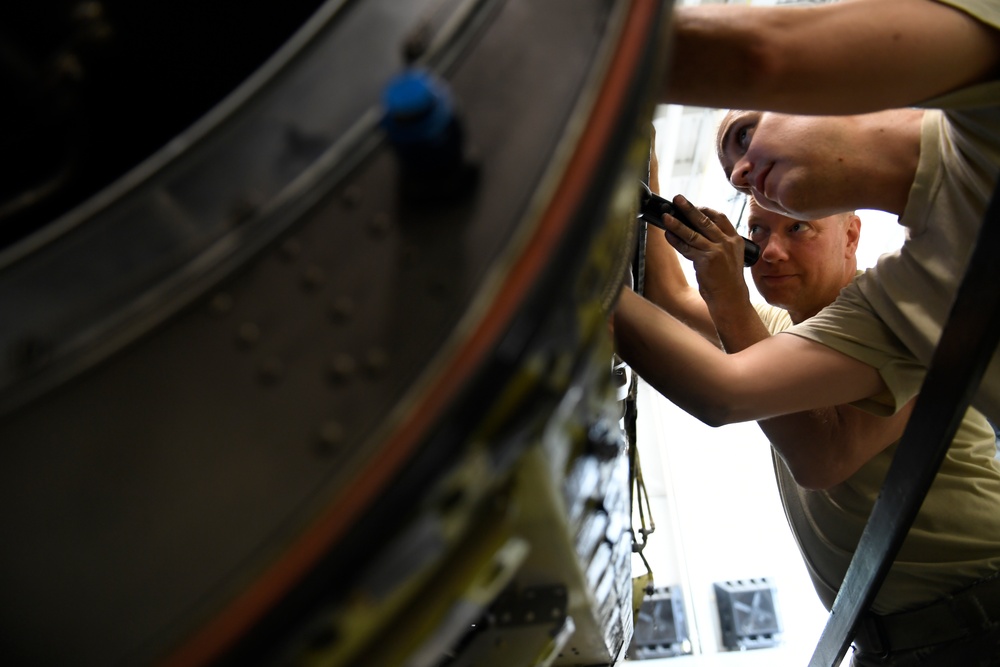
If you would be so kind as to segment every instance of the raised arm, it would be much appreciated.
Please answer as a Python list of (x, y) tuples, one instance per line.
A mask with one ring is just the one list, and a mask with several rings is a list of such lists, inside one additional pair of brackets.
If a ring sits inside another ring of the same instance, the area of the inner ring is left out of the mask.
[(1000, 33), (959, 10), (932, 0), (849, 0), (818, 6), (784, 6), (704, 5), (676, 7), (672, 20), (674, 32), (672, 67), (666, 81), (663, 102), (723, 108), (761, 109), (797, 113), (857, 113), (908, 106), (961, 87), (995, 78), (1000, 64)]
[[(726, 216), (708, 208), (695, 209), (683, 196), (676, 196), (673, 201), (686, 214), (688, 219), (701, 226), (701, 234), (686, 227), (670, 216), (664, 217), (668, 230), (662, 239), (664, 244), (672, 246), (662, 252), (680, 253), (693, 263), (698, 283), (697, 296), (703, 305), (717, 336), (726, 350), (735, 352), (770, 335), (750, 300), (743, 267), (744, 242)], [(747, 342), (735, 348), (727, 340), (735, 336)]]
[[(717, 346), (721, 345), (719, 338), (707, 306), (697, 288), (690, 285), (681, 266), (677, 252), (669, 245), (663, 232), (657, 228), (650, 226), (647, 235), (645, 253), (645, 269), (644, 296), (652, 302), (696, 331)], [(658, 178), (658, 161), (654, 149), (650, 157), (650, 172), (649, 187), (655, 193), (659, 193)], [(655, 129), (653, 136), (655, 148)]]
[(707, 305), (697, 289), (688, 283), (676, 252), (666, 241), (664, 233), (657, 229), (650, 228), (646, 245), (646, 254), (644, 294), (649, 300), (699, 333), (708, 340), (717, 346), (722, 346)]

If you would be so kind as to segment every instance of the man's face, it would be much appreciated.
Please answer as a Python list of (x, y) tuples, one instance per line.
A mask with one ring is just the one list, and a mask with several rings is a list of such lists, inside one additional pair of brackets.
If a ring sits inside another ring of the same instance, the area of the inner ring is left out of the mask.
[(842, 185), (849, 176), (844, 159), (847, 145), (845, 134), (850, 124), (839, 117), (817, 116), (802, 116), (754, 111), (734, 111), (726, 115), (719, 133), (719, 153), (722, 166), (734, 187), (750, 195), (765, 209), (804, 220), (823, 216), (841, 210)]
[(796, 323), (812, 316), (835, 299), (840, 290), (854, 277), (856, 270), (855, 256), (860, 230), (860, 220), (852, 214), (841, 214), (811, 221), (800, 221), (767, 210), (751, 200), (749, 222), (749, 237), (761, 246), (761, 258), (750, 270), (757, 289), (768, 303), (786, 309)]

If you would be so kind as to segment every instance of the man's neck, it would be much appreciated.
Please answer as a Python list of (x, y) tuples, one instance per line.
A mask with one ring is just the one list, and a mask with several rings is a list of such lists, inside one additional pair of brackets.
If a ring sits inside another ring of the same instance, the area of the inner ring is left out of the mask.
[(919, 109), (894, 109), (856, 117), (863, 131), (861, 136), (865, 138), (865, 147), (860, 148), (859, 159), (863, 161), (858, 187), (862, 189), (865, 208), (885, 211), (900, 216), (905, 207), (916, 172), (920, 155), (921, 128), (924, 111)]
[(798, 324), (812, 317), (834, 301), (841, 290), (852, 282), (858, 274), (856, 259), (848, 261), (844, 276), (844, 280), (835, 293), (825, 295), (825, 298), (818, 299), (811, 304), (795, 310), (786, 309), (793, 324)]

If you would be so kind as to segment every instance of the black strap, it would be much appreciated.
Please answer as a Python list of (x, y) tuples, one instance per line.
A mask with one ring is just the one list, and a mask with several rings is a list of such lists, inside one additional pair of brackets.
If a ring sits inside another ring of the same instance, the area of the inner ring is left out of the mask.
[(922, 503), (1000, 339), (1000, 234), (1000, 187), (999, 183), (993, 194), (965, 276), (960, 286), (952, 310), (932, 359), (913, 412), (833, 606), (829, 618), (808, 667), (835, 667), (840, 664), (854, 635), (861, 614), (870, 607)]

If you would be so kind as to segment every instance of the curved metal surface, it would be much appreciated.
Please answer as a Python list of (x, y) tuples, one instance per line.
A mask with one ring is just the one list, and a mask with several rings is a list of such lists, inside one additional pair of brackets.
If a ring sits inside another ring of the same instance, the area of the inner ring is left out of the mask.
[[(303, 202), (338, 180), (376, 143), (380, 92), (387, 79), (402, 67), (401, 45), (424, 24), (430, 10), (441, 11), (442, 2), (433, 0), (406, 3), (329, 1), (270, 61), (195, 125), (114, 184), (31, 237), (0, 253), (0, 312), (18, 314), (0, 326), (0, 348), (9, 351), (0, 370), (0, 415), (97, 361), (166, 318), (289, 228)], [(465, 33), (458, 32), (428, 55), (441, 59)], [(447, 5), (489, 6), (497, 3), (451, 1)], [(372, 48), (371, 34), (380, 34), (379, 48)]]
[[(199, 664), (244, 655), (251, 629), (280, 638), (316, 607), (345, 594), (354, 572), (445, 474), (464, 460), (477, 432), (494, 438), (492, 473), (500, 479), (528, 439), (507, 423), (535, 407), (552, 408), (566, 385), (544, 375), (582, 363), (625, 271), (634, 225), (628, 210), (644, 152), (626, 154), (645, 130), (643, 114), (651, 111), (649, 69), (664, 59), (662, 5), (642, 2), (571, 1), (395, 2), (330, 2), (284, 51), (196, 128), (53, 228), (0, 256), (0, 311), (20, 314), (0, 324), (0, 343), (9, 353), (0, 382), (0, 520), (10, 540), (0, 554), (0, 652), (16, 661), (107, 665), (167, 660), (172, 664)], [(401, 67), (400, 45), (430, 13), (452, 38), (434, 42), (424, 61), (445, 76), (457, 97), (479, 181), (468, 194), (417, 205), (402, 198), (401, 173), (375, 125), (375, 102), (383, 82)]]

